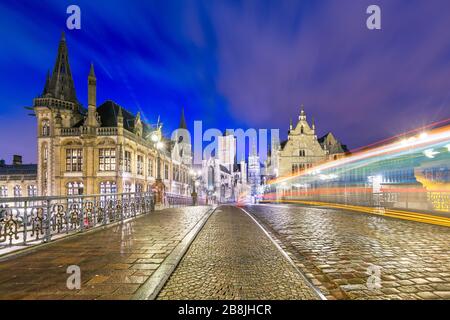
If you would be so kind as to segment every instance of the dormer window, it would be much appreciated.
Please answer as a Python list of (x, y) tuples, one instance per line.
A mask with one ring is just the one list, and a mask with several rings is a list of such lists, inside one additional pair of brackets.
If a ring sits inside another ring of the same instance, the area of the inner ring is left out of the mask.
[(306, 155), (306, 151), (304, 150), (299, 150), (299, 156), (301, 157), (305, 157)]
[(304, 128), (305, 127), (301, 126), (301, 134), (304, 134)]

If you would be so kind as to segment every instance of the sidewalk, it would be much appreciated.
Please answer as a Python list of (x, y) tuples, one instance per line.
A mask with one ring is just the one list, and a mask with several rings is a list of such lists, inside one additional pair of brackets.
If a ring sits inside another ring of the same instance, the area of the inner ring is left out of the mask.
[(273, 299), (318, 299), (317, 295), (306, 283), (304, 279), (282, 254), (260, 228), (248, 215), (238, 208), (230, 206), (222, 206), (215, 211), (195, 239), (184, 257), (159, 294), (158, 299), (190, 299), (194, 300), (215, 299), (256, 299), (260, 300)]
[[(0, 299), (131, 299), (138, 290), (160, 266), (166, 258), (208, 211), (211, 207), (187, 207), (168, 209), (157, 211), (117, 226), (94, 232), (73, 237), (55, 242), (19, 257), (14, 257), (0, 263)], [(69, 290), (66, 285), (67, 278), (71, 275), (65, 272), (70, 265), (76, 265), (80, 267), (81, 273), (81, 290)]]

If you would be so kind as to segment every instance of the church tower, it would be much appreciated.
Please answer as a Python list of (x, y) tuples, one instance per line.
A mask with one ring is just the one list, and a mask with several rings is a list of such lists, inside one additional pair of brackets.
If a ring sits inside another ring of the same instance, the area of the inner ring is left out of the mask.
[(189, 131), (188, 131), (185, 117), (184, 108), (182, 108), (181, 113), (180, 119), (179, 126), (175, 133), (174, 140), (175, 138), (175, 146), (173, 149), (173, 159), (179, 159), (181, 163), (182, 163), (188, 166), (192, 166), (192, 153), (191, 136)]
[(58, 187), (55, 178), (58, 171), (63, 164), (56, 160), (61, 158), (57, 146), (58, 142), (56, 138), (65, 128), (70, 128), (76, 123), (82, 120), (84, 116), (81, 112), (81, 107), (77, 99), (73, 80), (69, 62), (69, 58), (65, 35), (62, 33), (58, 48), (56, 59), (52, 72), (47, 72), (44, 88), (42, 94), (33, 100), (33, 108), (37, 121), (38, 157), (38, 172), (37, 179), (39, 195), (55, 195)]

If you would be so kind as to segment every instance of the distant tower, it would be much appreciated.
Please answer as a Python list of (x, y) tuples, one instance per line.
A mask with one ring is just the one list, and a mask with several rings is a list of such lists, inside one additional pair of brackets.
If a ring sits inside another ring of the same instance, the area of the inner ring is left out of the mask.
[(251, 151), (249, 156), (248, 159), (248, 182), (251, 188), (251, 193), (253, 196), (258, 194), (258, 187), (260, 186), (261, 182), (261, 170), (259, 158), (258, 153), (257, 155), (256, 145), (254, 142), (251, 147)]
[(236, 155), (236, 140), (235, 136), (231, 134), (225, 133), (225, 135), (223, 136), (219, 136), (218, 139), (218, 148), (219, 153), (218, 157), (220, 162), (231, 170), (231, 169), (235, 163)]
[(176, 146), (172, 151), (178, 153), (178, 155), (174, 155), (175, 158), (179, 158), (182, 163), (189, 166), (192, 165), (192, 148), (190, 132), (188, 131), (186, 122), (185, 117), (184, 108), (182, 108), (181, 113), (179, 125), (176, 135), (175, 140), (176, 138)]

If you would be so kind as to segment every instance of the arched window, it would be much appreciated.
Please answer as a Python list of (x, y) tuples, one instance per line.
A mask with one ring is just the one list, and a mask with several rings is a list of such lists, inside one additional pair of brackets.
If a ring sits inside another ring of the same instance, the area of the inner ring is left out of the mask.
[(48, 148), (47, 144), (44, 144), (43, 147), (43, 162), (46, 163), (47, 163), (48, 159)]
[(18, 197), (22, 196), (22, 187), (20, 185), (16, 185), (15, 187), (14, 185), (14, 197)]
[(124, 192), (127, 193), (131, 193), (132, 191), (132, 185), (129, 183), (125, 183), (124, 186)]
[(45, 119), (46, 120), (42, 120), (41, 126), (42, 130), (42, 136), (49, 136), (50, 134), (50, 125), (49, 120)]
[(30, 197), (37, 196), (37, 186), (35, 185), (29, 185), (27, 188), (28, 196)]
[(67, 194), (70, 195), (82, 195), (84, 190), (84, 186), (82, 182), (69, 182), (67, 185)]
[(301, 157), (305, 157), (306, 155), (306, 151), (304, 150), (299, 150), (299, 156)]
[(3, 197), (4, 198), (8, 196), (8, 190), (7, 186), (0, 186), (0, 197)]
[(143, 191), (143, 185), (141, 184), (136, 184), (136, 192), (138, 193), (142, 193)]
[(108, 194), (117, 193), (117, 186), (115, 182), (111, 181), (100, 182), (100, 194)]
[(304, 128), (305, 127), (301, 126), (301, 134), (304, 134)]

